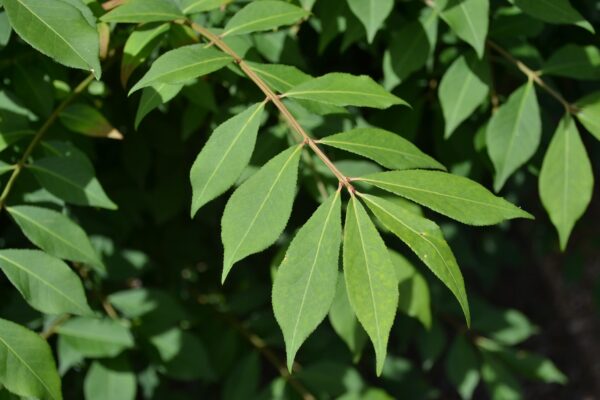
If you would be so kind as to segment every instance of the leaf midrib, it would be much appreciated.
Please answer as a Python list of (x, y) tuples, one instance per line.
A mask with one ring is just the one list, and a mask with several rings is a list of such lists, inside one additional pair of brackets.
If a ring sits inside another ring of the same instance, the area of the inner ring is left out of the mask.
[[(444, 266), (449, 273), (455, 286), (455, 290), (459, 291), (460, 286), (452, 270), (448, 265), (445, 258), (442, 255), (437, 246), (426, 237), (426, 235), (422, 235), (411, 227), (379, 205), (376, 201), (369, 197), (363, 196), (366, 200), (370, 202), (380, 209), (381, 211), (385, 213), (405, 227), (415, 234), (415, 235), (423, 240), (429, 244), (435, 251), (435, 252), (443, 262)], [(421, 258), (420, 254), (418, 254), (406, 241), (405, 243)], [(460, 302), (462, 303), (462, 299)]]
[(365, 246), (364, 237), (362, 233), (361, 225), (359, 222), (359, 216), (357, 210), (357, 205), (358, 200), (354, 199), (353, 207), (355, 216), (357, 229), (358, 231), (361, 244), (361, 248), (364, 259), (368, 278), (368, 287), (371, 298), (372, 305), (377, 335), (377, 339), (378, 343), (377, 350), (381, 350), (380, 346), (382, 345), (381, 331), (379, 325), (379, 319), (377, 311), (376, 302), (374, 296), (372, 280), (371, 273), (369, 266), (368, 258), (366, 253)]
[(21, 362), (31, 373), (42, 385), (48, 394), (52, 399), (56, 399), (52, 392), (45, 382), (29, 365), (4, 339), (0, 334), (0, 340), (11, 353), (17, 358), (21, 361)]
[(333, 201), (323, 225), (323, 228), (319, 237), (317, 244), (313, 262), (312, 263), (304, 292), (300, 303), (300, 307), (298, 312), (298, 316), (293, 330), (290, 348), (294, 349), (295, 340), (297, 333), (297, 329), (301, 318), (302, 312), (306, 299), (308, 291), (317, 262), (321, 249), (324, 236), (328, 228), (329, 221), (332, 215), (334, 209), (337, 203), (338, 195), (339, 197), (340, 192), (336, 192), (335, 197)]
[(264, 109), (262, 104), (257, 107), (257, 108), (250, 116), (245, 122), (228, 147), (220, 160), (214, 168), (211, 174), (207, 180), (202, 190), (198, 196), (198, 198), (201, 198), (206, 190), (219, 169), (235, 145), (242, 136), (242, 135), (250, 124), (258, 114), (260, 112)]
[(475, 203), (487, 207), (496, 208), (502, 210), (509, 211), (513, 211), (511, 209), (488, 203), (486, 203), (471, 199), (452, 195), (444, 193), (432, 191), (420, 188), (392, 183), (368, 178), (355, 178), (355, 180), (382, 184), (400, 188), (423, 192), (444, 197), (452, 198), (458, 200)]
[[(279, 181), (283, 173), (287, 168), (287, 166), (291, 160), (295, 157), (297, 151), (303, 149), (301, 144), (297, 149), (292, 152), (290, 156), (286, 161), (274, 180), (267, 193), (250, 223), (245, 233), (242, 238), (238, 243), (229, 260), (235, 260), (236, 255), (239, 249), (253, 227), (258, 217), (261, 213), (263, 209), (271, 195), (272, 191)], [(227, 263), (230, 267), (236, 261), (232, 261)]]
[(20, 0), (15, 0), (31, 13), (34, 16), (44, 25), (63, 41), (70, 49), (90, 68), (92, 68), (82, 55), (59, 33), (50, 25), (47, 23), (37, 14), (30, 8)]
[(415, 158), (423, 160), (428, 161), (427, 157), (398, 150), (379, 146), (370, 145), (362, 143), (350, 142), (344, 141), (323, 139), (320, 142), (327, 145), (334, 145), (336, 144), (345, 145), (349, 147), (361, 147), (374, 149), (386, 152), (394, 153), (399, 154), (405, 157), (410, 158)]
[(11, 264), (15, 267), (23, 271), (27, 274), (31, 276), (47, 286), (69, 302), (76, 306), (79, 309), (85, 313), (87, 313), (87, 311), (74, 301), (52, 284), (41, 277), (29, 269), (28, 269), (17, 262), (0, 254), (0, 258)]
[(97, 260), (93, 260), (81, 250), (77, 247), (73, 245), (60, 236), (56, 234), (45, 226), (28, 217), (28, 216), (18, 211), (12, 207), (6, 207), (10, 214), (16, 214), (28, 221), (32, 224), (48, 233), (49, 235), (54, 237), (83, 256), (85, 260), (97, 262)]
[(190, 64), (174, 69), (168, 71), (162, 74), (157, 74), (157, 76), (149, 78), (144, 82), (140, 81), (136, 86), (135, 89), (141, 89), (139, 88), (150, 86), (152, 82), (166, 83), (168, 82), (159, 82), (164, 79), (168, 79), (167, 77), (171, 75), (176, 74), (183, 71), (187, 69), (193, 69), (199, 66), (204, 64), (215, 63), (219, 61), (226, 60), (231, 60), (231, 56), (223, 56), (221, 57), (215, 57), (207, 60), (203, 60), (195, 63)]
[(227, 30), (221, 34), (221, 38), (231, 34), (232, 33), (253, 25), (257, 25), (263, 22), (280, 18), (286, 17), (292, 15), (302, 13), (299, 9), (285, 13), (283, 13), (259, 19), (252, 20), (252, 21)]

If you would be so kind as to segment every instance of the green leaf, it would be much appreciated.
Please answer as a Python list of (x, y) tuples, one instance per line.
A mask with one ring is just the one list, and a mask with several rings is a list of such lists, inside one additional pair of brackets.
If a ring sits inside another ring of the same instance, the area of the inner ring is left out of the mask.
[(486, 138), (487, 150), (496, 172), (494, 182), (494, 188), (496, 192), (500, 191), (510, 176), (533, 156), (539, 145), (542, 131), (540, 111), (533, 82), (529, 82), (515, 91), (508, 100), (492, 117), (486, 131)]
[(528, 379), (548, 383), (566, 384), (568, 380), (566, 376), (559, 370), (552, 361), (539, 355), (512, 348), (505, 347), (491, 340), (483, 338), (479, 338), (477, 342), (478, 346), (491, 353), (513, 370)]
[(138, 108), (136, 113), (134, 125), (136, 130), (138, 129), (140, 124), (147, 114), (156, 108), (172, 100), (182, 90), (183, 86), (182, 84), (175, 84), (157, 83), (157, 84), (144, 88), (142, 94)]
[(178, 0), (182, 12), (186, 14), (190, 14), (208, 11), (216, 9), (226, 4), (232, 0)]
[(345, 73), (330, 73), (320, 77), (314, 78), (295, 87), (285, 94), (286, 97), (309, 100), (340, 106), (349, 106), (370, 107), (382, 109), (388, 108), (395, 104), (408, 105), (405, 101), (394, 95), (388, 92), (369, 77), (364, 75), (356, 76)]
[(449, 138), (458, 126), (470, 116), (486, 99), (489, 93), (491, 80), (488, 62), (486, 59), (480, 60), (471, 52), (465, 55), (458, 57), (447, 70), (441, 80), (439, 90), (439, 99), (443, 114), (445, 123), (445, 138)]
[(193, 192), (191, 212), (192, 218), (200, 208), (209, 201), (222, 194), (234, 184), (248, 164), (255, 146), (258, 131), (262, 118), (265, 103), (260, 103), (250, 107), (245, 111), (229, 119), (216, 128), (197, 157), (191, 169), (190, 178)]
[(345, 280), (349, 299), (358, 319), (367, 332), (374, 346), (377, 363), (377, 376), (381, 375), (387, 351), (387, 343), (398, 305), (398, 281), (387, 248), (363, 207), (356, 198), (352, 197), (348, 206), (344, 231), (343, 259)]
[(368, 158), (389, 169), (399, 169), (428, 168), (445, 170), (444, 166), (432, 158), (420, 151), (417, 147), (407, 140), (400, 136), (388, 131), (376, 128), (357, 128), (349, 131), (325, 137), (319, 141), (319, 143), (351, 152)]
[[(247, 62), (251, 69), (255, 72), (276, 92), (283, 93), (300, 84), (313, 79), (313, 77), (292, 66), (276, 64), (262, 64), (251, 62)], [(318, 114), (323, 115), (330, 113), (336, 113), (340, 114), (347, 113), (345, 109), (341, 107), (320, 103), (316, 103), (311, 101), (296, 99), (296, 102), (308, 110)]]
[(88, 164), (76, 157), (47, 157), (36, 161), (32, 164), (27, 166), (32, 172), (43, 187), (51, 193), (67, 202), (84, 206), (94, 206), (109, 209), (116, 209), (117, 207), (107, 196), (99, 183), (95, 177), (91, 164)]
[(166, 32), (168, 32), (170, 26), (169, 23), (160, 23), (152, 24), (143, 24), (130, 34), (125, 43), (121, 64), (120, 72), (121, 84), (125, 87), (130, 76), (146, 59), (156, 47)]
[(592, 167), (574, 120), (567, 114), (560, 123), (549, 146), (541, 168), (539, 180), (539, 192), (543, 204), (559, 234), (561, 250), (565, 250), (571, 232), (575, 223), (584, 213), (592, 198), (594, 182)]
[(445, 369), (448, 378), (455, 387), (463, 400), (470, 400), (474, 392), (480, 381), (479, 362), (478, 356), (476, 350), (463, 335), (457, 335), (450, 347), (446, 360)]
[(432, 327), (432, 322), (429, 287), (425, 279), (408, 260), (398, 253), (394, 251), (390, 250), (390, 257), (395, 269), (397, 278), (399, 282), (399, 310), (409, 316), (416, 318), (428, 329)]
[(136, 381), (136, 377), (131, 367), (124, 358), (111, 359), (113, 360), (97, 361), (92, 363), (85, 377), (84, 384), (84, 388), (85, 400), (134, 400), (136, 397), (136, 392), (137, 386)]
[(341, 275), (337, 281), (337, 286), (335, 295), (329, 313), (329, 320), (334, 330), (343, 341), (345, 342), (353, 356), (353, 361), (358, 362), (362, 353), (363, 349), (368, 337), (365, 331), (358, 321), (350, 303), (347, 292), (345, 279)]
[(468, 325), (470, 324), (470, 312), (462, 274), (451, 250), (446, 242), (440, 229), (436, 224), (388, 201), (371, 195), (360, 194), (370, 209), (382, 223), (386, 227), (411, 248), (411, 249), (450, 290), (457, 299), (463, 311)]
[(202, 44), (195, 44), (182, 47), (167, 52), (158, 58), (152, 65), (150, 69), (136, 84), (129, 92), (130, 94), (142, 88), (155, 85), (159, 83), (176, 84), (180, 84), (190, 80), (215, 71), (223, 67), (233, 61), (232, 57), (224, 53), (213, 48), (207, 48)]
[(349, 6), (351, 10), (364, 26), (367, 32), (367, 36), (369, 43), (372, 43), (377, 31), (382, 27), (385, 20), (391, 12), (394, 6), (394, 0), (347, 0)]
[(293, 66), (276, 64), (263, 64), (252, 62), (247, 62), (250, 68), (255, 72), (273, 89), (278, 92), (283, 93), (300, 84), (312, 79), (312, 77)]
[(105, 22), (128, 23), (143, 23), (165, 21), (169, 21), (184, 18), (184, 15), (174, 2), (170, 0), (128, 0), (111, 11), (101, 17), (101, 20)]
[(473, 315), (477, 315), (473, 322), (473, 328), (500, 343), (510, 346), (514, 346), (525, 341), (535, 334), (539, 332), (539, 328), (532, 324), (524, 314), (514, 309), (499, 309), (480, 302), (475, 302), (473, 306), (475, 311)]
[(57, 341), (57, 347), (58, 369), (59, 374), (62, 376), (67, 372), (74, 366), (82, 365), (85, 359), (78, 351), (72, 348), (69, 344), (65, 343), (63, 339), (59, 337)]
[(548, 75), (561, 76), (581, 80), (600, 80), (600, 51), (597, 47), (592, 45), (588, 46), (581, 46), (572, 44), (568, 44), (554, 52), (542, 68), (542, 73)]
[(284, 230), (292, 210), (295, 193), (299, 159), (302, 149), (301, 145), (285, 150), (265, 164), (261, 169), (242, 184), (233, 194), (227, 203), (222, 219), (222, 240), (225, 252), (222, 278), (224, 282), (234, 263), (252, 254), (262, 251), (276, 241)]
[(21, 326), (0, 318), (0, 383), (11, 392), (26, 397), (35, 397), (41, 400), (62, 400), (61, 384), (50, 346), (37, 334)]
[(9, 213), (20, 227), (29, 240), (46, 252), (59, 258), (91, 264), (100, 272), (104, 272), (105, 268), (96, 252), (92, 246), (87, 235), (84, 230), (64, 215), (56, 211), (39, 207), (22, 205), (18, 206), (6, 207)]
[(366, 182), (416, 202), (460, 222), (471, 225), (493, 225), (507, 219), (520, 218), (533, 218), (531, 215), (503, 199), (495, 196), (479, 184), (464, 177), (437, 171), (414, 170), (406, 171), (392, 171), (373, 174), (356, 180)]
[(93, 318), (79, 317), (70, 319), (56, 328), (56, 332), (63, 338), (65, 342), (85, 356), (91, 358), (114, 357), (126, 349), (133, 347), (134, 343), (133, 337), (127, 328), (117, 321), (109, 319), (99, 319)]
[(12, 165), (0, 160), (0, 175), (12, 171), (15, 167), (16, 166)]
[(192, 381), (199, 379), (212, 379), (214, 375), (205, 347), (198, 337), (189, 332), (180, 329), (175, 327), (150, 338), (149, 341), (156, 350), (160, 359), (160, 364), (157, 369), (168, 376), (179, 380)]
[(479, 58), (483, 58), (485, 47), (485, 41), (487, 36), (489, 21), (489, 0), (443, 0), (439, 6), (441, 13), (441, 17), (450, 27), (456, 34), (460, 38), (471, 45), (476, 51)]
[(437, 38), (438, 24), (438, 14), (434, 9), (426, 8), (422, 13), (418, 20), (408, 22), (402, 26), (394, 38), (392, 39), (388, 49), (384, 54), (383, 63), (384, 78), (386, 88), (390, 89), (405, 81), (412, 73), (418, 71), (423, 67), (434, 50)]
[(309, 15), (308, 11), (288, 3), (281, 1), (264, 0), (252, 2), (247, 5), (235, 14), (226, 25), (221, 37), (229, 36), (233, 34), (238, 35), (261, 31), (271, 30), (283, 25), (288, 25), (293, 24), (305, 17)]
[(97, 109), (82, 103), (76, 103), (68, 106), (60, 113), (59, 117), (62, 124), (71, 131), (92, 137), (115, 139), (123, 139), (123, 136)]
[(78, 277), (64, 262), (41, 251), (35, 250), (22, 250), (6, 249), (0, 251), (0, 267), (8, 278), (32, 307), (44, 313), (51, 314), (71, 313), (81, 315), (91, 315), (92, 311), (89, 307), (85, 295), (82, 283)]
[(274, 314), (285, 339), (288, 368), (291, 372), (296, 353), (302, 344), (327, 315), (336, 292), (339, 252), (341, 240), (341, 206), (340, 191), (323, 203), (294, 237), (278, 270), (273, 284), (272, 301)]
[(512, 0), (516, 6), (533, 17), (549, 23), (558, 24), (573, 24), (581, 27), (593, 33), (595, 32), (593, 26), (574, 8), (570, 4), (569, 0)]
[(521, 386), (520, 385), (512, 373), (491, 353), (484, 351), (481, 354), (483, 358), (481, 369), (481, 374), (488, 390), (491, 400), (519, 400), (523, 399)]
[(12, 32), (12, 28), (9, 22), (8, 17), (5, 11), (0, 11), (0, 46), (6, 46), (8, 43), (10, 39)]
[(62, 0), (54, 1), (50, 7), (46, 0), (2, 0), (12, 27), (22, 38), (33, 47), (44, 54), (67, 66), (92, 71), (98, 80), (101, 74), (101, 68), (99, 60), (99, 36), (95, 26), (91, 26), (78, 8)]
[(587, 130), (599, 140), (600, 140), (600, 92), (595, 92), (581, 99), (576, 103), (576, 107), (578, 110), (576, 117)]

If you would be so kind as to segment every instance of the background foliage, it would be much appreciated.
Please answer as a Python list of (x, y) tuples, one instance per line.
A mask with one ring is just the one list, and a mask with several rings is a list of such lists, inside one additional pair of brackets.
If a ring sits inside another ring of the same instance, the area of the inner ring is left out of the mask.
[(301, 0), (297, 1), (151, 0), (0, 0), (0, 268), (3, 272), (0, 312), (0, 398), (160, 399), (164, 398), (281, 399), (573, 398), (600, 396), (598, 329), (598, 207), (594, 195), (600, 148), (600, 53), (597, 33), (600, 8), (595, 0)]

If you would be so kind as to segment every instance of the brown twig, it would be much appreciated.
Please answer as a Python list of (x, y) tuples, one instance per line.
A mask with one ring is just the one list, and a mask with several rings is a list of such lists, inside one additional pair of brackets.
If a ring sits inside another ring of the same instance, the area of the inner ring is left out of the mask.
[(543, 81), (538, 71), (534, 71), (525, 64), (513, 56), (507, 51), (491, 40), (487, 40), (487, 45), (508, 61), (513, 64), (524, 74), (550, 95), (560, 102), (565, 109), (567, 113), (576, 114), (578, 110), (575, 106), (570, 103), (557, 91)]
[(19, 176), (32, 152), (40, 142), (50, 127), (56, 120), (60, 114), (77, 96), (83, 92), (94, 79), (94, 75), (90, 74), (71, 92), (69, 96), (62, 101), (56, 108), (36, 133), (34, 137), (28, 146), (24, 153), (15, 166), (13, 171), (0, 197), (0, 210), (3, 208), (15, 182)]
[(263, 339), (249, 330), (239, 321), (229, 314), (216, 310), (220, 316), (246, 339), (247, 339), (254, 348), (261, 353), (265, 359), (275, 367), (281, 376), (300, 396), (304, 400), (316, 400), (315, 396), (299, 381), (290, 373), (284, 363), (268, 346)]
[(65, 314), (53, 320), (53, 322), (43, 331), (40, 334), (41, 337), (46, 340), (48, 339), (56, 333), (57, 328), (65, 322), (70, 318), (70, 314)]
[(216, 46), (221, 50), (231, 56), (248, 78), (254, 82), (274, 105), (276, 106), (288, 124), (315, 153), (325, 164), (342, 184), (347, 188), (351, 193), (354, 189), (349, 180), (333, 163), (318, 146), (316, 142), (303, 128), (281, 100), (279, 96), (252, 70), (246, 62), (217, 35), (213, 33), (209, 30), (191, 21), (184, 22), (198, 33)]
[(123, 4), (124, 0), (109, 0), (104, 3), (102, 3), (102, 7), (105, 11), (109, 11)]

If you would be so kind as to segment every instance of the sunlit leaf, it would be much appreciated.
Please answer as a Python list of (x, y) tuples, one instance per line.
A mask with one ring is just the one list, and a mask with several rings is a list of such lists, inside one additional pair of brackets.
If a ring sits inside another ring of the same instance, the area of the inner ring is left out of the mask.
[(405, 169), (423, 168), (440, 169), (445, 170), (444, 166), (429, 156), (420, 151), (417, 147), (407, 140), (400, 136), (391, 132), (376, 128), (357, 128), (349, 131), (325, 137), (318, 142), (322, 144), (342, 149), (368, 158), (387, 168), (400, 170)]
[(250, 255), (263, 250), (275, 242), (286, 226), (290, 215), (295, 194), (298, 167), (302, 146), (295, 146), (284, 151), (272, 159), (256, 173), (242, 184), (233, 194), (227, 203), (222, 219), (222, 240), (225, 252), (222, 278), (224, 282), (234, 263)]
[(92, 312), (87, 303), (82, 283), (78, 276), (62, 261), (41, 251), (35, 250), (23, 250), (5, 249), (0, 251), (0, 268), (31, 306), (40, 311), (49, 314), (71, 313), (81, 315), (91, 315)]
[(543, 161), (539, 179), (539, 192), (543, 204), (559, 234), (561, 250), (566, 249), (569, 237), (576, 221), (584, 214), (592, 198), (594, 182), (592, 167), (585, 148), (573, 119), (567, 114), (560, 123), (553, 137)]
[(445, 240), (439, 227), (431, 221), (410, 212), (384, 199), (369, 195), (361, 194), (367, 205), (382, 223), (411, 248), (411, 249), (452, 292), (461, 306), (468, 324), (470, 323), (470, 312), (463, 277), (453, 254)]
[(264, 0), (265, 1), (251, 2), (235, 14), (227, 23), (221, 36), (238, 35), (254, 32), (274, 29), (280, 26), (292, 24), (307, 16), (308, 12), (301, 8), (282, 1)]
[(291, 89), (285, 95), (286, 97), (309, 100), (340, 106), (357, 106), (378, 108), (383, 109), (391, 107), (393, 105), (408, 105), (405, 101), (394, 95), (388, 92), (369, 77), (364, 75), (356, 76), (344, 73), (330, 73), (307, 81)]
[(274, 314), (285, 338), (288, 369), (291, 371), (295, 355), (302, 344), (327, 315), (335, 294), (338, 269), (339, 248), (341, 241), (341, 196), (338, 192), (321, 205), (304, 226), (300, 229), (291, 243), (279, 268), (273, 286), (272, 298)]
[(223, 193), (233, 185), (249, 162), (254, 149), (256, 139), (264, 108), (264, 102), (252, 106), (245, 111), (231, 118), (216, 128), (207, 142), (198, 155), (191, 169), (190, 178), (193, 191), (191, 213), (192, 217), (206, 203)]
[(365, 210), (356, 198), (352, 197), (348, 206), (344, 230), (343, 259), (345, 280), (349, 299), (358, 319), (368, 334), (374, 346), (377, 363), (377, 375), (381, 374), (387, 351), (387, 343), (398, 305), (398, 281), (387, 248)]
[(93, 72), (96, 78), (100, 78), (101, 70), (99, 59), (99, 37), (96, 28), (88, 22), (78, 7), (60, 0), (52, 2), (51, 7), (47, 0), (2, 0), (12, 27), (24, 40), (39, 51), (67, 66), (87, 70)]
[(415, 170), (393, 171), (374, 174), (357, 179), (371, 184), (416, 202), (451, 218), (469, 225), (492, 225), (507, 219), (520, 218), (533, 218), (531, 215), (501, 198), (495, 196), (482, 186), (475, 182), (463, 177), (439, 171)]
[(539, 107), (533, 82), (529, 82), (514, 92), (507, 101), (492, 117), (486, 131), (486, 140), (488, 153), (496, 171), (494, 182), (494, 189), (498, 192), (513, 173), (533, 156), (539, 145), (542, 131), (542, 125)]
[(6, 389), (21, 396), (38, 398), (42, 400), (62, 400), (61, 383), (58, 375), (50, 346), (38, 334), (7, 320), (0, 319), (0, 381)]

